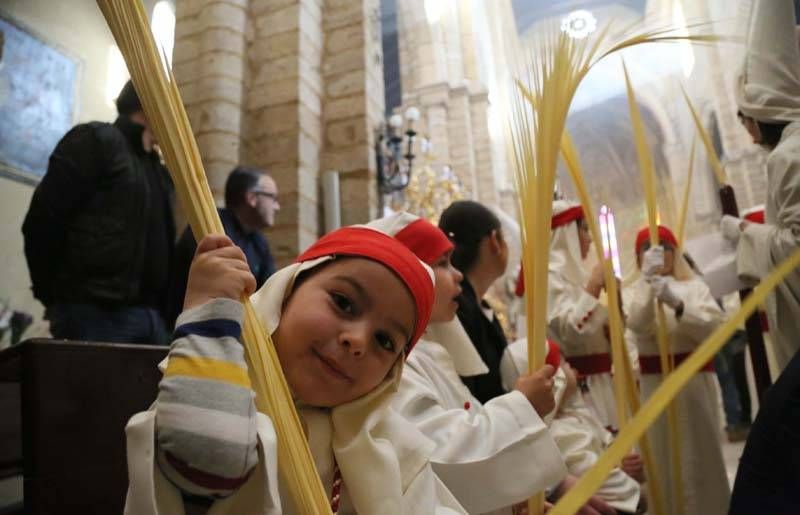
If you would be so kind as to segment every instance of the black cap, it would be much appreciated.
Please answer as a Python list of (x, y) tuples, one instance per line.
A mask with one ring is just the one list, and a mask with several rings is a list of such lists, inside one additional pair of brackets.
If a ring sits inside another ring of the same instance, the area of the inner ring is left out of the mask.
[(142, 106), (138, 96), (134, 88), (132, 81), (128, 80), (122, 89), (116, 101), (117, 112), (121, 115), (129, 115), (142, 110)]

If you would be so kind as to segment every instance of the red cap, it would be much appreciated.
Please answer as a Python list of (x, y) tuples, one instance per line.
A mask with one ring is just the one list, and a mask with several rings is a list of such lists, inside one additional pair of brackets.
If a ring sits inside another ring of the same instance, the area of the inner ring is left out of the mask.
[[(551, 230), (565, 225), (573, 221), (579, 220), (585, 217), (582, 205), (581, 207), (580, 205), (568, 208), (555, 215), (551, 218)], [(516, 284), (515, 291), (516, 296), (520, 297), (524, 296), (525, 288), (523, 268), (520, 268)]]
[(573, 221), (579, 220), (585, 217), (582, 205), (578, 205), (567, 209), (555, 215), (551, 218), (551, 229), (563, 226)]
[(406, 357), (423, 333), (429, 322), (434, 299), (434, 287), (432, 279), (428, 271), (418, 258), (405, 246), (397, 240), (377, 230), (360, 227), (345, 227), (332, 232), (324, 236), (297, 258), (296, 262), (303, 262), (326, 256), (349, 256), (367, 258), (382, 264), (394, 272), (404, 283), (412, 295), (416, 310), (416, 316), (414, 332), (406, 347)]
[[(678, 245), (677, 240), (672, 232), (666, 227), (659, 225), (658, 228), (658, 237), (660, 242), (667, 242), (677, 249)], [(649, 227), (644, 227), (637, 235), (635, 245), (635, 250), (637, 254), (644, 243), (649, 240)]]
[(745, 213), (743, 218), (751, 222), (761, 224), (765, 224), (765, 212), (762, 208)]
[(558, 344), (551, 339), (547, 339), (548, 349), (548, 353), (545, 359), (545, 363), (551, 365), (557, 369), (560, 365), (561, 361), (561, 357), (560, 348)]
[(417, 257), (428, 265), (432, 265), (446, 253), (454, 248), (453, 244), (447, 237), (441, 229), (424, 219), (420, 218), (407, 225), (393, 236), (414, 253)]

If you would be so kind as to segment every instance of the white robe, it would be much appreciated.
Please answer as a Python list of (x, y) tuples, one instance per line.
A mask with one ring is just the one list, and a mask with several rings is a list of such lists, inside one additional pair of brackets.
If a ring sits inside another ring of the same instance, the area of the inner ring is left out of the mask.
[[(737, 249), (737, 263), (739, 275), (744, 279), (762, 279), (783, 260), (793, 253), (800, 245), (800, 122), (793, 122), (785, 128), (780, 142), (767, 158), (767, 178), (768, 184), (765, 211), (765, 225), (750, 223), (741, 234)], [(782, 371), (800, 347), (800, 270), (794, 270), (766, 299), (766, 310), (778, 368)]]
[[(554, 377), (554, 393), (556, 400), (556, 407), (545, 419), (564, 459), (569, 473), (575, 476), (581, 476), (595, 464), (598, 458), (613, 441), (613, 436), (606, 428), (602, 426), (595, 413), (587, 408), (581, 396), (575, 395), (565, 400), (563, 396), (566, 385), (566, 376), (560, 367)], [(628, 512), (635, 512), (640, 499), (641, 489), (639, 484), (618, 467), (614, 467), (596, 494), (616, 509)], [(501, 363), (501, 371), (504, 387), (509, 388), (527, 369), (528, 363), (527, 340), (521, 339), (509, 345)]]
[[(700, 372), (692, 378), (676, 399), (681, 451), (681, 469), (684, 494), (684, 515), (707, 515), (727, 513), (730, 491), (720, 441), (719, 403), (714, 383), (716, 379), (713, 372)], [(674, 282), (672, 287), (684, 304), (684, 312), (680, 320), (675, 319), (674, 310), (664, 307), (671, 351), (675, 354), (691, 352), (725, 319), (723, 313), (712, 297), (708, 288), (700, 279), (694, 278), (686, 281)], [(631, 287), (630, 301), (626, 304), (628, 315), (628, 339), (638, 346), (640, 357), (659, 355), (656, 334), (656, 317), (652, 289), (642, 278)], [(667, 466), (671, 461), (666, 414), (662, 414), (647, 432), (657, 463), (666, 464), (660, 470), (659, 478), (668, 506), (668, 513), (678, 513), (671, 499), (671, 475)], [(661, 383), (662, 374), (643, 374), (640, 381), (642, 399), (646, 400)]]
[[(568, 361), (571, 357), (595, 354), (610, 354), (610, 346), (605, 330), (608, 319), (608, 310), (597, 299), (585, 291), (583, 285), (576, 284), (552, 269), (549, 274), (548, 331), (549, 337), (559, 343), (562, 353)], [(586, 404), (592, 408), (603, 425), (607, 427), (617, 427), (616, 406), (611, 372), (587, 375), (588, 392), (583, 394)], [(583, 372), (577, 367), (577, 372)]]
[[(155, 425), (156, 409), (133, 415), (126, 428), (128, 458), (129, 488), (126, 501), (125, 515), (183, 515), (184, 507), (180, 492), (164, 475), (155, 461)], [(259, 463), (246, 483), (231, 496), (215, 502), (208, 512), (209, 515), (267, 515), (298, 514), (289, 497), (283, 494), (284, 487), (278, 476), (277, 449), (277, 436), (271, 421), (266, 415), (258, 414)], [(426, 513), (441, 515), (452, 515), (466, 513), (434, 473), (429, 463), (408, 478), (403, 497), (403, 505), (399, 513), (411, 515)], [(306, 409), (298, 411), (309, 432), (309, 445), (324, 487), (330, 489), (333, 479), (333, 458), (329, 417), (320, 415), (316, 409)], [(349, 499), (346, 483), (343, 488), (339, 514), (355, 514)]]
[(534, 494), (558, 483), (566, 474), (563, 459), (545, 424), (522, 393), (514, 391), (496, 398), (482, 405), (461, 381), (452, 357), (445, 347), (433, 341), (423, 339), (417, 345), (406, 364), (399, 389), (392, 405), (437, 445), (430, 460), (436, 473), (469, 513), (510, 513), (510, 505), (524, 500)]

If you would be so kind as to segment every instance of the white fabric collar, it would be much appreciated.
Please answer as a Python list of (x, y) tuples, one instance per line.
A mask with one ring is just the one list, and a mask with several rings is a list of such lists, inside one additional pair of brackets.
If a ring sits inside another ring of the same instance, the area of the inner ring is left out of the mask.
[[(557, 273), (564, 277), (573, 284), (584, 285), (587, 279), (587, 275), (583, 266), (580, 249), (580, 242), (575, 223), (569, 223), (553, 230), (550, 243), (550, 250), (549, 271)], [(556, 199), (553, 206), (553, 217), (562, 212), (579, 204)]]
[(485, 374), (490, 371), (480, 356), (457, 316), (451, 322), (433, 323), (429, 325), (423, 337), (426, 340), (436, 342), (446, 349), (453, 361), (458, 376), (467, 377)]

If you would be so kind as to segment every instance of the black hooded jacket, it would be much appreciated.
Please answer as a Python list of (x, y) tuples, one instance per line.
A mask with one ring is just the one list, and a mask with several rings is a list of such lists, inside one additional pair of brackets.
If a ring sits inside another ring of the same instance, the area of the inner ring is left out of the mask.
[(173, 212), (174, 190), (170, 177), (156, 152), (146, 152), (142, 145), (142, 126), (121, 115), (113, 124), (94, 122), (77, 125), (63, 137), (51, 155), (47, 172), (35, 191), (22, 228), (34, 296), (46, 306), (58, 303), (93, 303), (108, 306), (141, 305), (162, 309), (169, 275), (175, 235)]

